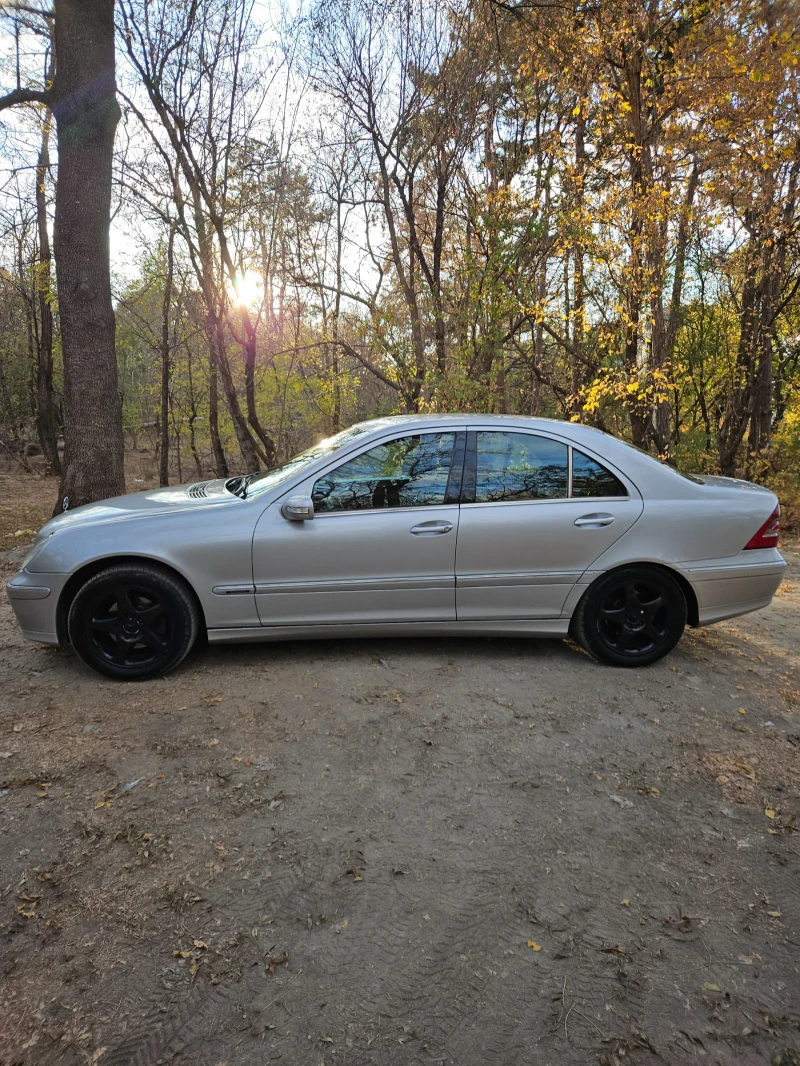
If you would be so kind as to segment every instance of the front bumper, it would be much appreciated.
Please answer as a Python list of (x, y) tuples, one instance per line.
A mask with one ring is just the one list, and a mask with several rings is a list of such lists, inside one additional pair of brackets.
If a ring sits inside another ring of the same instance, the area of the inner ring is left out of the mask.
[(23, 632), (25, 638), (41, 643), (58, 644), (57, 609), (60, 595), (70, 575), (42, 573), (32, 574), (22, 569), (6, 584), (6, 593)]

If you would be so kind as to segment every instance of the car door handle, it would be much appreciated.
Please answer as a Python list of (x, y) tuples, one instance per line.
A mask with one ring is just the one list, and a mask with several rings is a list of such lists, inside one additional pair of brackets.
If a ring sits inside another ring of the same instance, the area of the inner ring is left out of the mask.
[(605, 513), (596, 513), (582, 516), (576, 519), (574, 523), (575, 527), (590, 528), (597, 528), (611, 525), (615, 520), (613, 515)]
[(410, 533), (416, 536), (435, 536), (450, 533), (454, 528), (452, 523), (440, 521), (432, 521), (417, 525), (411, 528)]

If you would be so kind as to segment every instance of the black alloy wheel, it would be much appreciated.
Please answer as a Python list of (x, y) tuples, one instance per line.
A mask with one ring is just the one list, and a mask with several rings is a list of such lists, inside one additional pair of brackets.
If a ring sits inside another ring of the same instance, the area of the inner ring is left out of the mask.
[(196, 637), (199, 625), (199, 612), (193, 595), (180, 579), (168, 571), (149, 565), (121, 564), (104, 570), (87, 581), (76, 594), (69, 611), (68, 628), (71, 643), (80, 657), (96, 670), (110, 677), (133, 680), (157, 676), (175, 667), (189, 651)]
[(684, 594), (677, 582), (668, 572), (656, 567), (642, 565), (622, 568), (599, 579), (587, 592), (575, 612), (571, 632), (585, 648), (601, 660), (615, 665), (628, 666), (648, 665), (663, 657), (676, 645), (682, 634), (687, 620), (687, 606)]

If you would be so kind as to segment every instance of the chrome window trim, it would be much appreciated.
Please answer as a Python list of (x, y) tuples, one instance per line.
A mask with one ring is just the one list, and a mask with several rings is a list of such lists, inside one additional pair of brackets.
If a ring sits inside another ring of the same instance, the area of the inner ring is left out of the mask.
[(515, 506), (532, 505), (552, 505), (589, 503), (595, 500), (614, 502), (623, 502), (632, 500), (630, 495), (613, 497), (567, 497), (532, 499), (516, 500), (484, 501), (477, 501), (461, 505), (471, 509), (477, 507)]
[(315, 512), (313, 521), (351, 516), (377, 515), (395, 513), (411, 513), (416, 512), (429, 513), (433, 509), (459, 510), (460, 503), (443, 504), (414, 505), (406, 507), (378, 508), (370, 508), (324, 512)]

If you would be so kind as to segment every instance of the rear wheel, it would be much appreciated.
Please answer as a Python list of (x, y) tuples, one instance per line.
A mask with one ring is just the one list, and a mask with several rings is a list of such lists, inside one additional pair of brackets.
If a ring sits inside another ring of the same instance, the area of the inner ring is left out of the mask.
[(642, 565), (622, 568), (599, 579), (588, 590), (579, 604), (571, 623), (571, 633), (586, 649), (602, 661), (618, 666), (642, 666), (655, 662), (671, 651), (680, 639), (687, 621), (687, 606), (685, 596), (677, 581), (666, 572), (656, 568)]
[(81, 659), (100, 673), (113, 678), (131, 680), (150, 678), (167, 672), (179, 664), (193, 645), (199, 629), (200, 613), (192, 593), (180, 579), (156, 566), (132, 564), (119, 564), (102, 571), (91, 578), (80, 588), (71, 605), (68, 618), (68, 632), (73, 647)]

